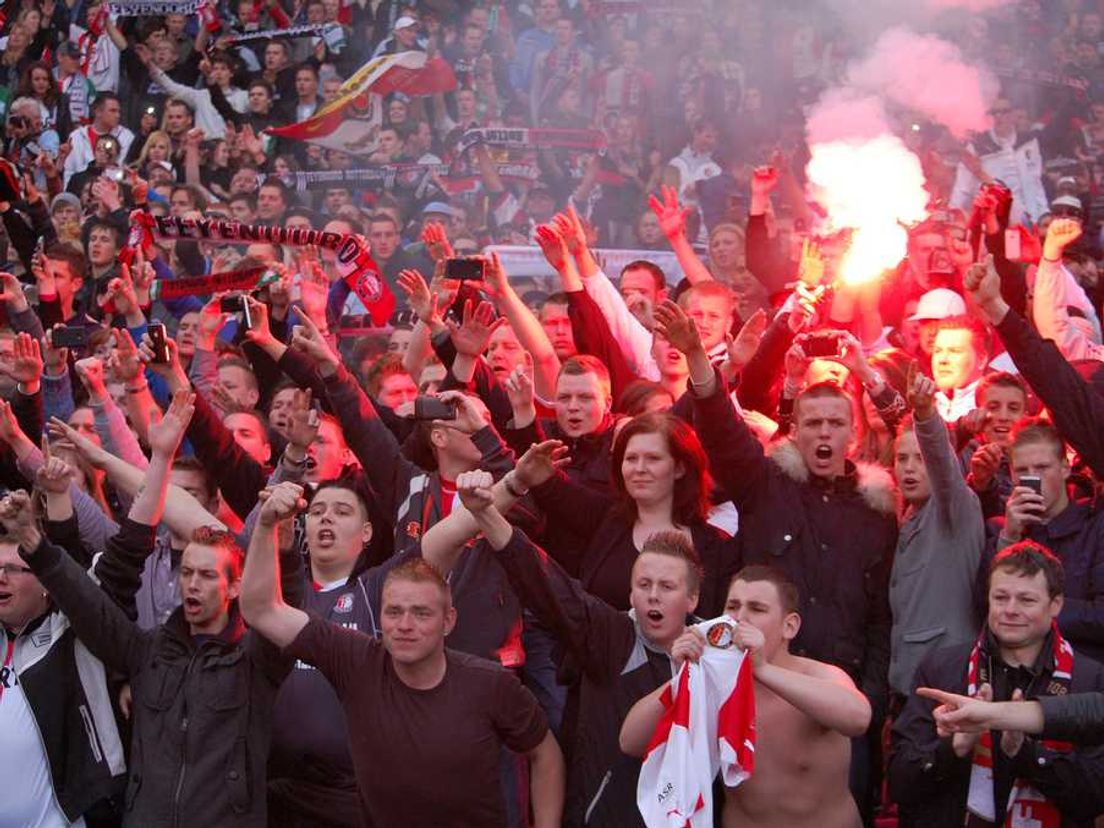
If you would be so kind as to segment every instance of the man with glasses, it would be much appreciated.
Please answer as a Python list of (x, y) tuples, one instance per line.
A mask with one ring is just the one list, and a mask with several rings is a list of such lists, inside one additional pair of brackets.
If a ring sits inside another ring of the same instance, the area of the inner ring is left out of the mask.
[(64, 634), (70, 623), (54, 605), (44, 587), (20, 557), (15, 541), (0, 541), (0, 624), (6, 636), (0, 655), (0, 730), (4, 735), (0, 759), (0, 775), (4, 780), (3, 824), (8, 825), (84, 825), (83, 817), (112, 795), (117, 780), (125, 770), (122, 746), (110, 704), (103, 667), (71, 634)]
[(1054, 142), (1065, 133), (1068, 118), (1056, 117), (1045, 127), (1021, 132), (1016, 127), (1016, 111), (1008, 99), (1001, 97), (996, 100), (989, 112), (993, 126), (986, 132), (978, 134), (965, 148), (958, 168), (950, 202), (952, 206), (966, 210), (970, 208), (981, 184), (990, 183), (998, 179), (1006, 183), (1014, 194), (1010, 223), (1017, 224), (1027, 220), (1036, 220), (1048, 211), (1048, 203), (1042, 180), (1044, 151), (1049, 153)]

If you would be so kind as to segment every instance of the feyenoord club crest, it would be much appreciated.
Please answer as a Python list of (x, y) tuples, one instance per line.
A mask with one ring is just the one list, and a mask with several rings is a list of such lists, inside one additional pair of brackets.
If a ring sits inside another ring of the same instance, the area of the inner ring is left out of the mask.
[(354, 597), (353, 593), (345, 593), (339, 596), (334, 606), (334, 611), (338, 613), (346, 614), (352, 611), (354, 603)]
[(407, 523), (406, 529), (406, 533), (410, 538), (417, 539), (421, 536), (421, 527), (419, 523), (415, 521), (411, 521)]
[(382, 295), (382, 283), (378, 272), (373, 269), (365, 269), (358, 274), (356, 278), (355, 293), (365, 303), (378, 301)]
[(734, 637), (735, 625), (732, 621), (720, 620), (708, 629), (706, 636), (707, 643), (711, 646), (722, 649), (730, 648), (734, 646)]

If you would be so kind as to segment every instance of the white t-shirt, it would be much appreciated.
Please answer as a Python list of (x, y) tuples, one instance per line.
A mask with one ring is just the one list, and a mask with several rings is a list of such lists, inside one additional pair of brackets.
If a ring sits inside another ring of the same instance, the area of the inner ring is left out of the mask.
[[(0, 747), (0, 777), (3, 781), (4, 791), (0, 808), (0, 828), (68, 828), (70, 824), (56, 801), (47, 757), (30, 707), (14, 669), (5, 666), (0, 676), (0, 733), (3, 737)], [(73, 824), (84, 828), (83, 818)]]

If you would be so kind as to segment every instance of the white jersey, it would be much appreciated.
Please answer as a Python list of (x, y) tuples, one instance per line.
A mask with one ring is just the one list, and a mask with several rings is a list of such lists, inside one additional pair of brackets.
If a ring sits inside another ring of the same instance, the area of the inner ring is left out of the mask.
[[(0, 747), (0, 777), (3, 781), (4, 791), (0, 808), (0, 828), (67, 828), (71, 825), (58, 804), (54, 794), (48, 759), (32, 712), (15, 669), (6, 663), (0, 670), (0, 733), (3, 737)], [(76, 824), (83, 827), (84, 823), (81, 818)]]
[(746, 653), (733, 645), (735, 622), (725, 616), (695, 625), (708, 641), (699, 663), (685, 662), (661, 697), (666, 709), (657, 726), (640, 771), (637, 795), (638, 808), (648, 828), (692, 827), (703, 828), (712, 827), (712, 783), (719, 770), (726, 786), (736, 787), (750, 776), (754, 766), (755, 728), (754, 677)]

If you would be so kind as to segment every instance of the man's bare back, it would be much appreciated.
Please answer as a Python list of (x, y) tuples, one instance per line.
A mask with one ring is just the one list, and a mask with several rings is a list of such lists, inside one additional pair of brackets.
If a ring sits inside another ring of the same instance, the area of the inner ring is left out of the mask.
[[(850, 739), (838, 732), (826, 729), (770, 690), (755, 682), (756, 738), (755, 771), (749, 779), (738, 787), (727, 789), (722, 823), (727, 828), (859, 828), (862, 821), (848, 787), (850, 757)], [(839, 675), (835, 668), (810, 660), (786, 654), (777, 661), (778, 666), (822, 679), (833, 679)]]

